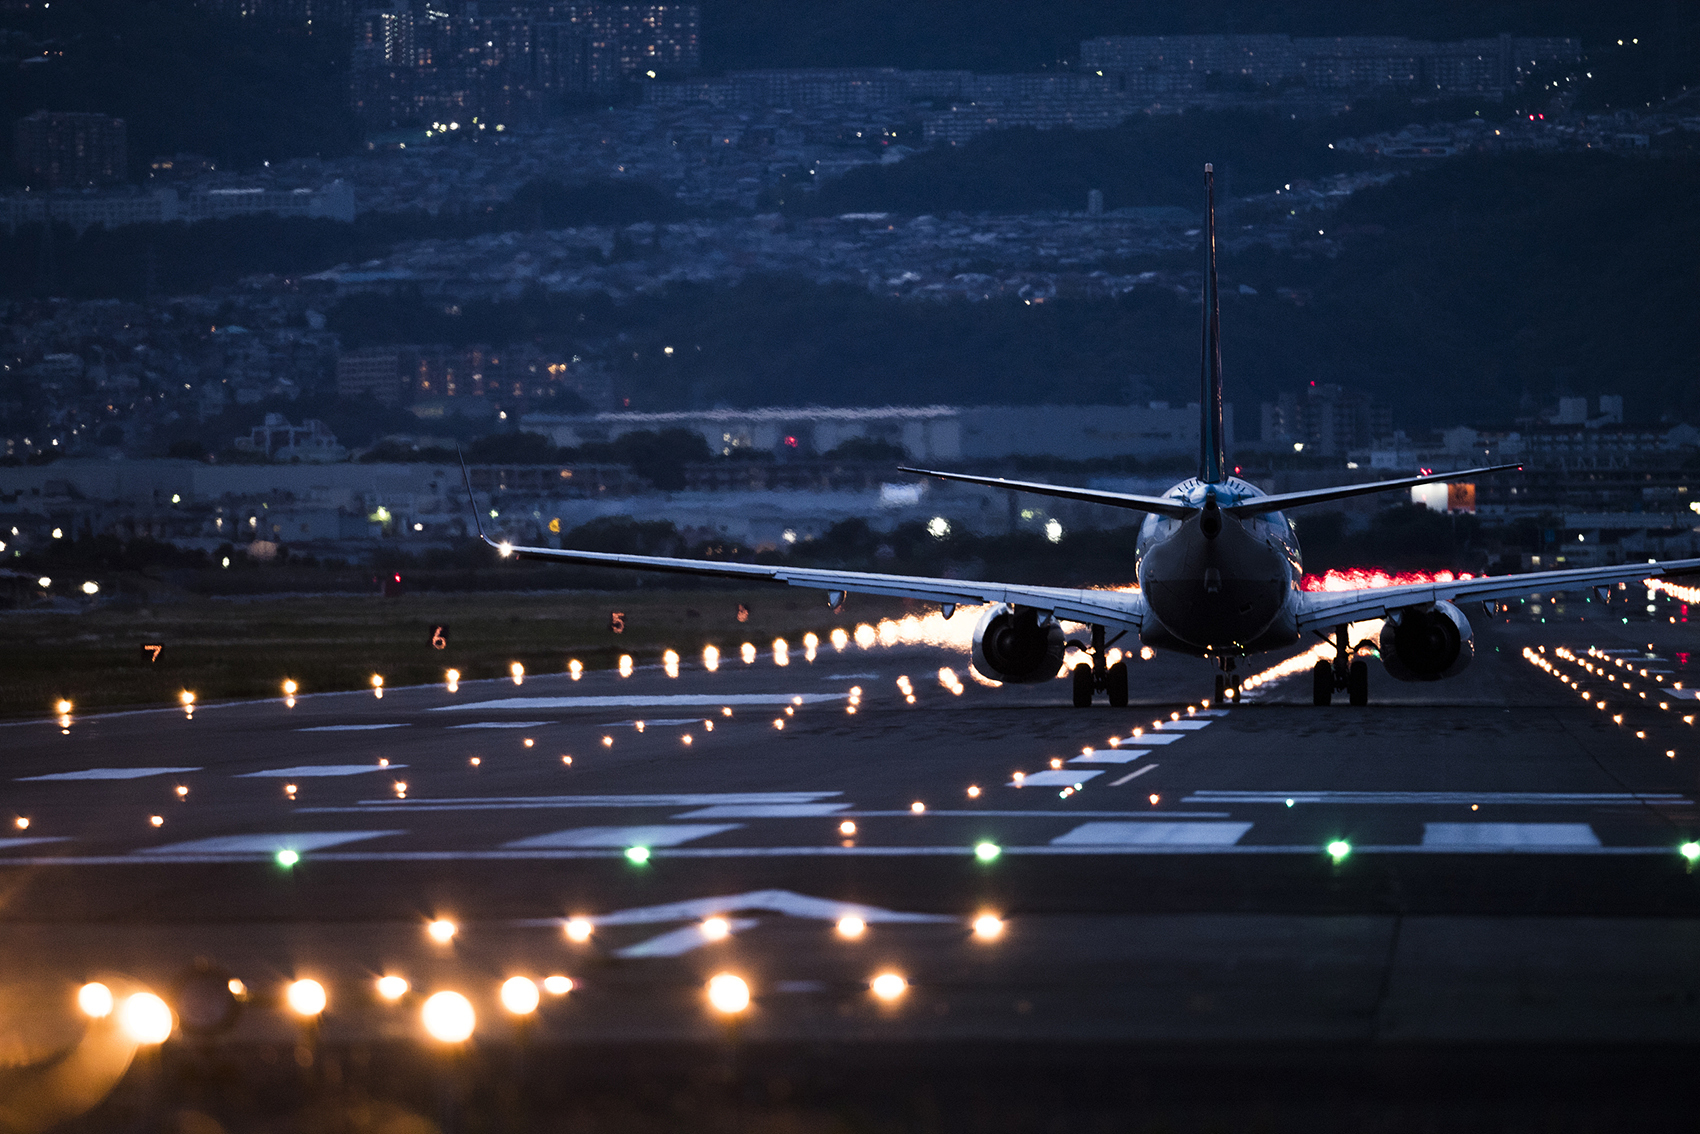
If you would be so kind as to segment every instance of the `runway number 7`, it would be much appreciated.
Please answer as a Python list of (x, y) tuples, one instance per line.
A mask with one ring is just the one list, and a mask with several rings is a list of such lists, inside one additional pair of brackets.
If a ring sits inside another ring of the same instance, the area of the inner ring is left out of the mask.
[(163, 649), (163, 644), (141, 644), (141, 650), (145, 660), (150, 663), (156, 662)]

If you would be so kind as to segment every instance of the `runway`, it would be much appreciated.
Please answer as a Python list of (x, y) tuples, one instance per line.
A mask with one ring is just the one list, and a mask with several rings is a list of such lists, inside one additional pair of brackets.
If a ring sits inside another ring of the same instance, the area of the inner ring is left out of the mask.
[[(973, 680), (959, 651), (850, 645), (718, 661), (638, 659), (634, 670), (441, 685), (13, 723), (1, 727), (10, 831), (0, 839), (0, 949), (43, 987), (112, 973), (166, 990), (197, 957), (242, 980), (250, 1002), (223, 1045), (295, 1043), (300, 1025), (279, 1002), (285, 982), (312, 975), (330, 994), (315, 1044), (419, 1039), (418, 998), (438, 988), (462, 990), (477, 1009), (482, 1039), (594, 1044), (719, 1042), (726, 1024), (703, 1001), (704, 981), (719, 971), (743, 976), (754, 1000), (738, 1025), (743, 1043), (1393, 1045), (1694, 1043), (1700, 1037), (1695, 800), (1700, 757), (1686, 628), (1666, 601), (1639, 619), (1541, 620), (1522, 613), (1478, 628), (1477, 660), (1459, 680), (1399, 686), (1375, 666), (1371, 706), (1312, 707), (1308, 672), (1259, 686), (1246, 704), (1208, 708), (1209, 666), (1186, 658), (1133, 661), (1133, 706), (1072, 709), (1067, 682), (995, 689)], [(574, 982), (520, 1024), (498, 1006), (496, 986), (514, 974)], [(404, 975), (413, 991), (394, 1004), (372, 991), (378, 975)], [(907, 987), (888, 1001), (869, 992), (877, 974), (901, 974)], [(425, 932), (435, 918), (455, 923), (447, 943)]]

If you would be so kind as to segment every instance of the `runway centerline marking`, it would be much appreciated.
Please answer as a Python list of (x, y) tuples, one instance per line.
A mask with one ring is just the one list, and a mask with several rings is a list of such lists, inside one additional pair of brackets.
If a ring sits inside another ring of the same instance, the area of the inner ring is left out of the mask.
[[(705, 934), (700, 926), (693, 925), (680, 928), (613, 951), (613, 956), (620, 959), (638, 959), (679, 956), (716, 942)], [(725, 922), (728, 935), (756, 926), (760, 922), (752, 918), (726, 918)]]
[(376, 772), (391, 772), (408, 767), (404, 764), (392, 763), (387, 765), (369, 764), (316, 765), (297, 766), (279, 769), (270, 769), (247, 773), (237, 774), (232, 778), (302, 778), (341, 777)]
[(465, 711), (615, 708), (713, 706), (793, 705), (799, 697), (803, 705), (841, 701), (848, 698), (848, 693), (767, 693), (763, 694), (684, 694), (524, 697), (437, 706), (428, 712)]
[(654, 807), (674, 808), (737, 804), (810, 803), (843, 794), (838, 791), (803, 792), (685, 793), (614, 795), (565, 795), (522, 797), (448, 797), (437, 799), (371, 799), (358, 801), (354, 806), (301, 808), (296, 812), (321, 813), (378, 810), (399, 810), (419, 811)]
[(686, 842), (742, 828), (742, 823), (722, 824), (691, 824), (590, 827), (573, 828), (517, 840), (504, 844), (509, 849), (553, 848), (636, 847), (676, 847)]
[(136, 768), (95, 768), (72, 772), (64, 772), (17, 778), (16, 782), (97, 781), (112, 781), (129, 780), (164, 775), (188, 773), (203, 770), (198, 767), (140, 767)]
[(831, 816), (847, 810), (853, 805), (846, 802), (818, 803), (718, 804), (689, 811), (673, 816), (674, 820), (703, 819), (794, 818)]
[(1136, 778), (1161, 766), (1154, 763), (1139, 768), (1129, 773), (1110, 783), (1109, 786), (1114, 787), (1123, 785)]
[(494, 721), (490, 722), (474, 722), (447, 726), (452, 729), (518, 729), (546, 727), (553, 722), (544, 721)]

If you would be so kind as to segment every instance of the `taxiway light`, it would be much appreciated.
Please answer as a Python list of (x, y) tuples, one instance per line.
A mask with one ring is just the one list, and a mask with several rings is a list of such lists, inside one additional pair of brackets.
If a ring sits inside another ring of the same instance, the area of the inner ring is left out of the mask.
[(522, 684), (525, 673), (525, 669), (522, 663), (516, 661), (511, 663), (509, 669), (510, 675), (516, 685)]
[(586, 918), (576, 917), (568, 920), (565, 925), (564, 932), (570, 941), (581, 944), (589, 940), (594, 930), (592, 922)]
[(371, 686), (376, 689), (382, 688), (384, 684), (384, 680), (382, 676), (378, 674), (373, 674), (370, 680)]
[(634, 670), (634, 662), (630, 655), (621, 655), (618, 660), (618, 669), (619, 675), (623, 678), (629, 678)]
[(316, 1017), (324, 1011), (327, 1003), (326, 991), (319, 982), (311, 979), (302, 979), (291, 983), (287, 988), (285, 998), (290, 1010), (303, 1017)]
[(574, 983), (569, 977), (557, 974), (546, 977), (542, 983), (544, 991), (553, 996), (560, 996), (569, 993), (574, 987)]
[(278, 866), (287, 869), (291, 868), (299, 862), (299, 853), (292, 849), (285, 848), (276, 852), (274, 859)]
[(855, 822), (850, 820), (844, 820), (839, 826), (839, 831), (842, 836), (852, 836), (856, 834), (857, 830), (857, 826)]
[(1050, 767), (1054, 770), (1062, 768), (1063, 762), (1060, 757), (1053, 757), (1050, 761)]
[(571, 680), (577, 681), (581, 679), (583, 671), (583, 664), (575, 658), (568, 661), (568, 670)]
[(563, 754), (561, 758), (563, 765), (570, 766), (572, 763), (572, 755)]
[(287, 679), (282, 682), (282, 691), (285, 695), (292, 696), (297, 692), (299, 687), (297, 682), (292, 679)]
[(186, 690), (180, 693), (180, 703), (186, 707), (192, 708), (196, 699), (196, 695), (192, 692)]
[(777, 730), (783, 730), (784, 726), (784, 722), (783, 718), (776, 718), (773, 722), (773, 727)]
[(970, 785), (966, 793), (969, 798), (978, 798), (981, 793), (981, 789), (976, 785)]
[(728, 706), (723, 706), (721, 711), (723, 717), (729, 718), (733, 716), (733, 710)]
[(397, 1001), (409, 991), (409, 983), (405, 978), (395, 975), (385, 975), (376, 981), (376, 991), (381, 998), (390, 1002)]
[(535, 743), (534, 739), (530, 738), (526, 738), (522, 741), (523, 747), (529, 748), (534, 747)]
[(474, 767), (477, 767), (481, 765), (481, 757), (475, 756), (469, 758), (469, 764)]
[(976, 858), (982, 862), (990, 862), (1001, 856), (1001, 847), (988, 841), (976, 844), (974, 851)]
[(440, 918), (429, 922), (426, 929), (429, 936), (438, 943), (447, 943), (456, 935), (458, 927), (452, 920)]
[(1700, 858), (1700, 842), (1689, 841), (1681, 845), (1678, 852), (1691, 863)]
[(602, 739), (602, 743), (604, 747), (612, 747), (613, 743), (613, 737), (605, 735)]
[(1153, 793), (1148, 798), (1151, 805), (1156, 806), (1160, 801), (1160, 795)]
[(156, 828), (163, 826), (165, 821), (163, 816), (155, 814), (149, 817), (150, 825)]
[(717, 1011), (723, 1014), (732, 1015), (742, 1012), (748, 1008), (750, 1001), (750, 993), (748, 985), (742, 978), (730, 973), (721, 973), (711, 978), (707, 985), (706, 992), (710, 1005)]
[(20, 830), (26, 830), (29, 828), (31, 821), (28, 817), (22, 816), (17, 816), (14, 820), (14, 826)]
[(98, 982), (90, 982), (80, 988), (77, 995), (78, 1008), (87, 1016), (97, 1019), (103, 1019), (110, 1015), (114, 1007), (114, 998), (112, 992), (105, 984)]
[(704, 668), (711, 673), (718, 670), (720, 655), (718, 649), (712, 645), (708, 645), (703, 648), (702, 658)]
[(911, 813), (918, 815), (924, 813), (926, 808), (924, 802), (920, 801), (914, 801), (910, 806)]
[(541, 1000), (539, 989), (535, 982), (523, 976), (511, 977), (501, 985), (499, 994), (502, 1005), (510, 1013), (521, 1016), (528, 1015), (536, 1010)]
[(1675, 758), (1676, 754), (1676, 750), (1667, 750), (1665, 754), (1669, 758)]
[(650, 848), (643, 846), (634, 846), (626, 849), (623, 856), (631, 863), (639, 865), (646, 864), (650, 857)]
[(1002, 934), (1004, 927), (1004, 922), (996, 916), (989, 914), (984, 914), (974, 920), (973, 925), (973, 931), (976, 937), (986, 940), (994, 939)]
[(711, 917), (702, 922), (700, 930), (705, 939), (712, 941), (722, 940), (729, 936), (731, 931), (730, 924), (724, 917)]
[(162, 1044), (171, 1034), (174, 1024), (171, 1010), (161, 998), (150, 992), (139, 992), (127, 997), (118, 1011), (119, 1027), (137, 1044)]
[(842, 918), (835, 924), (835, 931), (842, 937), (849, 939), (857, 939), (865, 933), (867, 927), (865, 921), (859, 917), (851, 915)]
[(1344, 840), (1333, 840), (1324, 848), (1335, 863), (1339, 863), (1349, 856), (1352, 850), (1351, 845)]
[(421, 1020), (426, 1032), (435, 1040), (446, 1043), (460, 1043), (469, 1038), (474, 1031), (476, 1020), (476, 1015), (470, 1003), (463, 995), (453, 991), (441, 991), (428, 998), (422, 1007)]
[(56, 702), (55, 709), (56, 713), (60, 715), (65, 715), (70, 713), (74, 707), (71, 701), (62, 699)]
[(908, 989), (908, 983), (903, 977), (895, 973), (888, 972), (877, 975), (871, 983), (870, 987), (875, 996), (885, 1001), (894, 1001), (903, 995)]

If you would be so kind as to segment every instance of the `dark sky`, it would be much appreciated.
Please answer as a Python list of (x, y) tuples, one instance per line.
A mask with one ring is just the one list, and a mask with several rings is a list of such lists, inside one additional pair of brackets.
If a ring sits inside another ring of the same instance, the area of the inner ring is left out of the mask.
[(1387, 34), (1443, 39), (1511, 33), (1571, 35), (1591, 45), (1620, 37), (1648, 37), (1693, 52), (1700, 9), (1692, 0), (1423, 0), (1185, 0), (806, 0), (797, 4), (771, 0), (703, 0), (704, 64), (714, 70), (783, 66), (895, 66), (907, 68), (964, 68), (986, 71), (1036, 70), (1073, 59), (1079, 40), (1099, 35), (1204, 33)]

